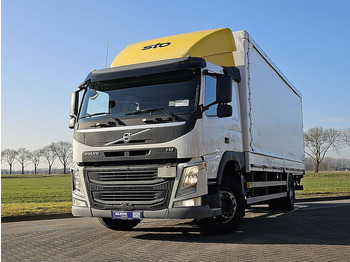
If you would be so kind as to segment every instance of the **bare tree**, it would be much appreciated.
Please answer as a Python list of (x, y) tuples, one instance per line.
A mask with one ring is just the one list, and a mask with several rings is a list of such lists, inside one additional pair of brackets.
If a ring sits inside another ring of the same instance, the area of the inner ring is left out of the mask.
[(17, 161), (21, 164), (21, 169), (22, 167), (21, 173), (24, 174), (24, 170), (26, 165), (27, 165), (29, 160), (30, 160), (30, 151), (28, 149), (24, 148), (21, 148), (17, 150), (17, 154), (16, 157)]
[(9, 173), (12, 174), (12, 168), (14, 163), (16, 159), (17, 151), (12, 149), (6, 149), (1, 152), (1, 161), (2, 163), (5, 162), (9, 165)]
[(30, 159), (34, 166), (34, 173), (37, 174), (37, 168), (40, 163), (40, 160), (42, 155), (41, 150), (36, 150), (30, 153)]
[(73, 152), (72, 151), (72, 144), (68, 142), (62, 141), (56, 143), (52, 143), (52, 145), (58, 158), (63, 165), (64, 169), (64, 175), (66, 172), (66, 168), (68, 163), (72, 161)]
[(44, 147), (41, 151), (42, 156), (44, 157), (48, 164), (48, 171), (50, 175), (51, 173), (52, 166), (54, 162), (57, 157), (54, 147), (52, 143), (51, 145)]
[(333, 129), (325, 129), (321, 127), (314, 127), (316, 128), (311, 128), (307, 130), (304, 134), (304, 138), (305, 146), (310, 152), (305, 151), (305, 153), (311, 157), (314, 161), (314, 172), (319, 172), (319, 168), (320, 164), (323, 160), (327, 152), (331, 147), (338, 151), (340, 139), (340, 131)]
[(346, 128), (348, 129), (343, 130), (342, 134), (344, 143), (350, 147), (350, 128)]

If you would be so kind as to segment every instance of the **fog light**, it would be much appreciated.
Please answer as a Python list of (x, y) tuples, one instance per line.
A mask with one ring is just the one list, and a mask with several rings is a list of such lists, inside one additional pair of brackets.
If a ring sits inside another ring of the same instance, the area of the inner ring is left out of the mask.
[(188, 207), (201, 206), (202, 204), (201, 197), (198, 197), (196, 198), (180, 201), (176, 201), (174, 204), (174, 207)]
[(87, 202), (85, 201), (80, 200), (73, 198), (73, 206), (86, 207), (87, 207)]

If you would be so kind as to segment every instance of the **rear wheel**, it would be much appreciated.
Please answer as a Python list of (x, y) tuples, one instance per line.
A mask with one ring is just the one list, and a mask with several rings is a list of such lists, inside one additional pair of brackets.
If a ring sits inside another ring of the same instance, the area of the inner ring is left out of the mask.
[(287, 197), (281, 199), (281, 209), (286, 210), (291, 210), (294, 208), (295, 198), (295, 189), (294, 180), (292, 175), (289, 175), (288, 182), (288, 186)]
[(270, 209), (275, 210), (280, 210), (278, 209), (287, 210), (291, 210), (294, 208), (295, 198), (295, 189), (294, 180), (292, 175), (289, 175), (288, 179), (287, 192), (287, 196), (283, 198), (275, 199), (271, 200), (268, 202), (269, 206)]
[(219, 189), (220, 196), (221, 200), (221, 205), (222, 213), (220, 216), (216, 216), (208, 218), (199, 219), (195, 221), (199, 227), (201, 232), (211, 234), (226, 234), (231, 233), (238, 228), (241, 223), (245, 213), (245, 202), (240, 185), (231, 177), (225, 176)]
[(110, 218), (98, 218), (100, 223), (106, 227), (113, 230), (120, 231), (128, 231), (140, 223), (140, 221), (136, 220), (117, 220)]

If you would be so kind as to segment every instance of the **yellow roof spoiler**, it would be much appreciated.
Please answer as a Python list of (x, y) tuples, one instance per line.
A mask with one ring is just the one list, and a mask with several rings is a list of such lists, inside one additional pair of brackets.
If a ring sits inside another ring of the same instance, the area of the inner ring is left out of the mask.
[(164, 60), (175, 58), (179, 58), (188, 56), (195, 57), (199, 57), (203, 58), (207, 61), (222, 66), (235, 66), (234, 60), (232, 52), (237, 50), (236, 48), (231, 30), (227, 28), (220, 29), (217, 29), (201, 31), (159, 38), (129, 45), (117, 55), (111, 65), (113, 67)]

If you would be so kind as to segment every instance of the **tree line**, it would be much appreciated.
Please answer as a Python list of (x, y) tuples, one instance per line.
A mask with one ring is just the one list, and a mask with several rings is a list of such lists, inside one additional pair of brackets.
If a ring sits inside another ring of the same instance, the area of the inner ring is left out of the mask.
[[(342, 158), (325, 157), (323, 161), (320, 163), (319, 167), (319, 171), (350, 171), (350, 159)], [(305, 160), (305, 170), (308, 171), (314, 171), (314, 160), (310, 157), (306, 157)]]
[[(6, 162), (9, 166), (9, 173), (12, 174), (12, 170), (13, 164), (18, 163), (21, 165), (21, 172), (24, 174), (26, 166), (31, 163), (34, 165), (34, 172), (36, 175), (37, 169), (43, 157), (48, 165), (48, 173), (51, 174), (52, 166), (55, 160), (59, 159), (63, 166), (64, 173), (66, 173), (67, 166), (72, 160), (72, 144), (69, 142), (61, 141), (59, 142), (54, 142), (42, 149), (31, 151), (25, 148), (21, 148), (17, 150), (10, 149), (6, 149), (1, 152), (2, 156), (1, 159), (2, 163)], [(317, 127), (307, 129), (304, 133), (305, 154), (309, 157), (305, 161), (307, 169), (308, 171), (310, 168), (310, 162), (313, 163), (313, 172), (320, 172), (320, 164), (325, 160), (327, 152), (331, 148), (337, 152), (341, 148), (345, 146), (350, 147), (350, 128), (344, 129), (337, 129)], [(332, 165), (334, 166), (335, 161), (327, 160), (328, 166)]]
[(6, 149), (1, 152), (1, 159), (2, 163), (7, 163), (9, 166), (9, 173), (12, 174), (13, 165), (17, 163), (21, 164), (21, 173), (24, 174), (25, 172), (25, 167), (30, 164), (34, 164), (34, 173), (37, 174), (37, 169), (40, 163), (42, 163), (42, 159), (44, 159), (48, 166), (48, 173), (51, 174), (53, 162), (57, 159), (59, 159), (63, 166), (64, 173), (66, 173), (67, 166), (72, 160), (73, 153), (72, 150), (72, 143), (63, 141), (54, 142), (49, 145), (37, 150), (31, 151), (25, 148), (19, 148), (18, 150), (10, 149)]
[(345, 146), (350, 147), (350, 128), (344, 129), (337, 129), (318, 127), (313, 127), (304, 132), (305, 154), (309, 156), (312, 160), (313, 164), (313, 172), (320, 172), (320, 165), (325, 159), (327, 153), (330, 148), (339, 153), (339, 149)]

